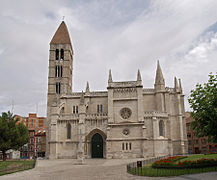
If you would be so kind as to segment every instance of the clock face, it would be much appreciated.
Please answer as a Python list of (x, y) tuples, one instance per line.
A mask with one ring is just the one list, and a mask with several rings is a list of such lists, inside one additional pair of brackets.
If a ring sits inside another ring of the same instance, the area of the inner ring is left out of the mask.
[(123, 119), (127, 119), (131, 116), (132, 112), (129, 108), (123, 108), (120, 110), (120, 114)]

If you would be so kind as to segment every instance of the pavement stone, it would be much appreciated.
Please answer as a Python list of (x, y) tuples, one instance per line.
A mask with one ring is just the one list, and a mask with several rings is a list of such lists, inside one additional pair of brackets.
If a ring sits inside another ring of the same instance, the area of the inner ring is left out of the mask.
[(134, 176), (126, 172), (126, 164), (136, 161), (140, 159), (114, 159), (110, 160), (104, 159), (86, 159), (84, 165), (75, 165), (76, 160), (68, 159), (61, 159), (59, 160), (38, 160), (35, 168), (33, 169), (24, 171), (2, 176), (0, 176), (0, 180), (10, 180), (14, 179), (19, 180), (61, 180), (160, 180), (158, 179), (166, 180), (164, 179), (175, 180), (217, 180), (217, 172), (189, 175), (182, 176), (169, 178), (155, 177), (148, 177)]

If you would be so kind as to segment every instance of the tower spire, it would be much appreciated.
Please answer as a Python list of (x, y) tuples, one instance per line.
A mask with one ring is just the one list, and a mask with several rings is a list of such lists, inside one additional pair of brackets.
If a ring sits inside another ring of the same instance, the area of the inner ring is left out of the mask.
[(165, 87), (165, 83), (162, 71), (160, 66), (159, 59), (157, 62), (157, 67), (155, 81), (155, 89), (159, 89), (158, 90), (166, 88)]
[(108, 80), (109, 84), (111, 82), (113, 82), (112, 79), (111, 68), (109, 71), (109, 76)]
[(69, 33), (66, 25), (64, 21), (62, 21), (60, 25), (54, 35), (50, 43), (51, 44), (70, 44), (71, 48), (72, 47)]

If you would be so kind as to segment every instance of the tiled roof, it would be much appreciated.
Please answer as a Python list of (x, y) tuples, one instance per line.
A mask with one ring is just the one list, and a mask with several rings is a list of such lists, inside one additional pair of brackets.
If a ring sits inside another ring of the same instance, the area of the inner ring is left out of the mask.
[(58, 28), (50, 43), (51, 44), (70, 44), (71, 46), (71, 42), (68, 30), (66, 25), (64, 21), (62, 21), (62, 22)]

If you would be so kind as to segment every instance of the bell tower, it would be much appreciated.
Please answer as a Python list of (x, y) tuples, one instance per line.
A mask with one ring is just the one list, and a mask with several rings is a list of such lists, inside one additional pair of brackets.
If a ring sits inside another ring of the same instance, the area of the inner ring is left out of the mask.
[(50, 43), (49, 64), (48, 84), (47, 105), (47, 134), (46, 156), (49, 158), (56, 158), (57, 146), (56, 141), (57, 143), (57, 120), (58, 118), (56, 113), (58, 109), (59, 104), (59, 100), (62, 95), (66, 95), (72, 93), (72, 82), (73, 60), (73, 50), (68, 30), (66, 25), (64, 21), (62, 21), (54, 35)]
[(66, 25), (64, 21), (62, 21), (62, 22), (58, 28), (50, 43), (50, 49), (49, 66), (48, 87), (48, 106), (51, 106), (57, 100), (60, 95), (72, 93), (72, 82), (73, 60), (73, 51), (71, 42), (68, 30)]

